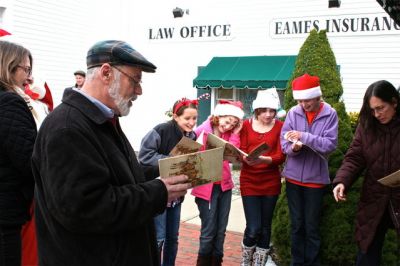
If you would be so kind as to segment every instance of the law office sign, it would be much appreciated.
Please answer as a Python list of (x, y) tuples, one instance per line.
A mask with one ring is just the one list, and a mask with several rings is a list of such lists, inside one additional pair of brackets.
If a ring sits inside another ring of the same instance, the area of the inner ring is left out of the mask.
[(395, 23), (385, 12), (380, 14), (350, 14), (334, 16), (303, 17), (289, 18), (276, 18), (270, 21), (269, 28), (269, 33), (272, 38), (280, 38), (303, 37), (309, 34), (311, 30), (326, 30), (328, 35), (333, 36), (346, 36), (369, 35), (377, 35), (400, 34), (400, 26)]
[(150, 27), (148, 30), (148, 39), (151, 41), (165, 42), (168, 41), (223, 41), (232, 40), (232, 27), (230, 23), (215, 23), (211, 24), (185, 24), (170, 26), (162, 26)]

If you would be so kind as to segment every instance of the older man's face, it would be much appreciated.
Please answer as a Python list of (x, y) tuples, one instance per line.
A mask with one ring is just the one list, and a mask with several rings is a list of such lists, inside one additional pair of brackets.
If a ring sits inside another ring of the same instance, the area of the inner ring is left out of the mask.
[(121, 73), (119, 80), (114, 80), (114, 81), (110, 89), (110, 96), (113, 98), (117, 108), (117, 110), (121, 116), (128, 115), (133, 101), (137, 99), (138, 95), (142, 95), (141, 80), (142, 74), (142, 70), (138, 68), (134, 67), (124, 66), (114, 66), (112, 67)]

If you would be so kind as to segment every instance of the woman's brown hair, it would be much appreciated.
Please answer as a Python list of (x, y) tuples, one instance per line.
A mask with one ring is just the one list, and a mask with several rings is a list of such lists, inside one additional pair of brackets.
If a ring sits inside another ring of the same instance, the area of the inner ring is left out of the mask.
[(14, 78), (13, 80), (13, 75), (17, 69), (25, 59), (27, 56), (30, 62), (31, 68), (33, 63), (32, 56), (29, 50), (20, 45), (6, 41), (0, 41), (0, 89), (5, 90), (9, 90), (14, 91), (16, 84)]

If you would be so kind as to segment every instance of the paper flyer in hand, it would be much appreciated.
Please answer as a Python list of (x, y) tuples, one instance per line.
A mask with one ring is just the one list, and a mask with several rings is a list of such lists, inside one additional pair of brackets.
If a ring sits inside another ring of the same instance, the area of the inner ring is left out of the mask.
[(269, 146), (265, 143), (263, 143), (259, 145), (255, 148), (248, 154), (236, 147), (232, 144), (221, 138), (213, 134), (209, 133), (207, 136), (207, 140), (206, 149), (212, 149), (217, 147), (221, 147), (224, 148), (224, 154), (223, 156), (224, 160), (227, 160), (233, 163), (239, 163), (242, 161), (242, 157), (245, 156), (249, 157), (249, 159), (254, 159), (258, 157), (264, 153), (269, 149)]
[(328, 160), (328, 158), (322, 154), (311, 147), (301, 142), (300, 140), (296, 139), (289, 138), (288, 135), (289, 132), (286, 132), (284, 136), (284, 139), (289, 141), (290, 142), (294, 143), (298, 143), (305, 147), (306, 148), (310, 149), (312, 151), (322, 158), (324, 160)]
[(242, 156), (246, 156), (248, 155), (236, 147), (232, 144), (221, 138), (213, 134), (210, 133), (207, 135), (206, 150), (222, 147), (220, 148), (223, 148), (223, 159), (229, 161), (233, 163), (240, 163), (242, 158)]
[(165, 158), (159, 160), (159, 169), (161, 178), (164, 178), (183, 174), (188, 176), (189, 180), (193, 187), (209, 183), (218, 181), (222, 179), (223, 157), (223, 147), (209, 150), (201, 151), (194, 153)]
[(257, 158), (269, 150), (270, 146), (265, 142), (260, 144), (250, 151), (247, 157), (251, 160)]
[(393, 187), (400, 187), (400, 170), (397, 171), (378, 180), (378, 182), (386, 186)]
[(174, 156), (175, 156), (192, 153), (199, 151), (202, 146), (201, 144), (187, 137), (183, 136), (181, 139), (170, 152), (169, 155)]

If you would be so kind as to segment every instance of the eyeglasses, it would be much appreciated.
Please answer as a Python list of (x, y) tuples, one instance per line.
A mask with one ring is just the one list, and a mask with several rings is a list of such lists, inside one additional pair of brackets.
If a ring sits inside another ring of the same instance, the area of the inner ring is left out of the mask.
[(29, 76), (31, 76), (32, 72), (32, 68), (28, 66), (25, 66), (17, 65), (17, 67), (23, 69), (25, 73)]
[(119, 68), (115, 66), (111, 66), (116, 69), (121, 73), (128, 77), (133, 88), (134, 86), (134, 88), (141, 85), (142, 81), (141, 79), (137, 80), (136, 79), (125, 72), (123, 71)]
[(371, 108), (371, 111), (372, 115), (379, 114), (381, 114), (385, 112), (389, 105), (390, 104), (384, 104), (386, 105), (382, 105), (375, 108)]

